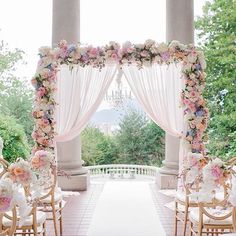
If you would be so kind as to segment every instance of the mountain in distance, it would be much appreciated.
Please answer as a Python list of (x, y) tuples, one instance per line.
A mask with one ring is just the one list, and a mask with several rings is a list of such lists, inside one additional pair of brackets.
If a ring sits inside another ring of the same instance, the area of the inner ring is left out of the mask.
[(123, 117), (129, 109), (134, 109), (140, 111), (141, 113), (145, 113), (144, 112), (139, 104), (136, 99), (129, 99), (122, 104), (122, 105), (115, 108), (108, 109), (104, 109), (96, 112), (91, 119), (89, 123), (92, 124), (97, 125), (107, 123), (105, 124), (117, 125), (119, 124)]

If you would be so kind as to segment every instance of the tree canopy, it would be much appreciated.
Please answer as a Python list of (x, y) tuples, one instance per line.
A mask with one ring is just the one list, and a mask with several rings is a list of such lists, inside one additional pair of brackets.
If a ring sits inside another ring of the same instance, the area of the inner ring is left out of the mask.
[(236, 0), (215, 0), (213, 1), (207, 1), (203, 10), (203, 16), (197, 19), (196, 25), (198, 41), (205, 53), (207, 64), (207, 76), (205, 97), (207, 98), (211, 119), (210, 117), (208, 132), (209, 130), (209, 142), (208, 147), (210, 154), (220, 156), (224, 158), (229, 158), (236, 155), (236, 6)]

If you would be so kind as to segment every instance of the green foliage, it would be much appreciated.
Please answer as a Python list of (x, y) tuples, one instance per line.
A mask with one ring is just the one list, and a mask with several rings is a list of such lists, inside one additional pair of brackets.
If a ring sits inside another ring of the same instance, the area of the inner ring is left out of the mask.
[(2, 138), (4, 142), (3, 156), (7, 161), (12, 162), (17, 158), (19, 157), (26, 158), (29, 156), (29, 147), (27, 141), (26, 135), (22, 126), (18, 124), (14, 118), (1, 115), (0, 116), (0, 135)]
[(82, 157), (86, 165), (118, 164), (131, 164), (154, 165), (160, 166), (164, 156), (164, 132), (154, 123), (149, 121), (140, 113), (134, 110), (129, 110), (120, 123), (120, 130), (115, 134), (112, 137), (104, 135), (99, 129), (91, 126), (87, 127), (82, 133)]
[(205, 53), (207, 64), (207, 80), (205, 96), (208, 101), (208, 106), (210, 110), (211, 119), (209, 123), (209, 143), (208, 147), (210, 154), (220, 156), (227, 158), (236, 154), (236, 137), (235, 139), (236, 126), (236, 57), (236, 0), (214, 0), (205, 4), (204, 9), (204, 13), (202, 17), (197, 19), (196, 24), (196, 28), (198, 31), (198, 40)]
[(121, 163), (128, 164), (157, 165), (160, 165), (163, 158), (164, 152), (164, 133), (156, 124), (152, 122), (148, 122), (144, 115), (134, 110), (130, 110), (123, 118), (120, 124), (120, 128), (121, 128), (116, 137), (116, 141), (118, 146), (119, 154), (119, 160)]
[(84, 162), (85, 160), (85, 165), (96, 165), (101, 164), (99, 165), (106, 164), (115, 163), (117, 159), (116, 147), (114, 143), (112, 138), (104, 135), (99, 129), (91, 126), (88, 126), (82, 133), (81, 139), (82, 143), (82, 155)]
[(18, 78), (13, 75), (13, 71), (16, 69), (17, 63), (22, 62), (23, 52), (17, 49), (13, 50), (9, 50), (2, 42), (0, 45), (0, 114), (3, 114), (7, 116), (11, 116), (16, 118), (17, 122), (23, 126), (25, 130), (28, 140), (32, 141), (31, 137), (31, 133), (33, 129), (33, 119), (31, 115), (32, 108), (33, 102), (33, 91), (29, 87), (27, 81)]
[(8, 74), (8, 76), (12, 74), (12, 71), (14, 71), (18, 62), (22, 60), (23, 53), (24, 52), (18, 49), (10, 50), (9, 50), (2, 40), (0, 43), (0, 76), (1, 78), (4, 74), (5, 78)]
[(229, 159), (235, 156), (236, 156), (236, 127), (235, 129), (236, 121), (236, 112), (232, 112), (231, 114), (216, 115), (212, 118), (209, 133), (211, 137), (210, 142), (211, 140), (211, 142), (208, 148), (209, 148), (210, 153), (214, 153), (214, 155), (222, 157), (225, 159)]

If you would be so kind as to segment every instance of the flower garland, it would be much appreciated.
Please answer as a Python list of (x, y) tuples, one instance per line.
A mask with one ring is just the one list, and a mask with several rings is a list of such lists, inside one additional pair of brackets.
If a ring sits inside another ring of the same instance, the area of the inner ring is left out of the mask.
[(40, 48), (39, 53), (40, 58), (35, 76), (31, 80), (32, 84), (36, 90), (35, 95), (34, 106), (32, 114), (35, 120), (35, 126), (31, 137), (35, 140), (35, 145), (32, 151), (34, 153), (39, 150), (44, 150), (53, 151), (54, 147), (53, 140), (56, 134), (55, 127), (54, 113), (56, 104), (54, 96), (56, 91), (56, 73), (58, 72), (60, 64), (66, 64), (70, 66), (77, 64), (83, 67), (87, 65), (92, 65), (93, 67), (102, 68), (108, 63), (118, 62), (120, 57), (120, 47), (116, 42), (112, 42), (104, 47), (97, 47), (95, 48), (91, 46), (83, 47), (72, 45), (68, 45), (66, 41), (62, 39), (59, 43), (57, 48), (53, 49), (49, 47), (44, 47)]
[(55, 129), (54, 111), (56, 103), (54, 97), (56, 90), (56, 75), (61, 64), (66, 64), (72, 67), (76, 64), (83, 67), (89, 65), (100, 69), (108, 63), (117, 63), (122, 67), (123, 64), (135, 64), (140, 69), (145, 66), (149, 66), (155, 63), (161, 64), (182, 63), (182, 76), (184, 80), (185, 86), (182, 91), (181, 96), (185, 119), (187, 126), (184, 142), (187, 152), (198, 153), (205, 154), (204, 139), (204, 132), (207, 126), (208, 114), (208, 109), (206, 108), (202, 93), (205, 86), (205, 79), (206, 75), (204, 71), (206, 66), (204, 58), (203, 52), (199, 51), (192, 45), (183, 45), (177, 41), (173, 41), (169, 44), (163, 43), (159, 44), (152, 40), (148, 40), (143, 44), (133, 44), (126, 42), (121, 48), (118, 43), (113, 42), (103, 47), (94, 47), (90, 46), (82, 47), (80, 44), (76, 45), (68, 45), (65, 40), (59, 41), (58, 48), (53, 49), (46, 47), (41, 48), (39, 51), (40, 58), (36, 74), (32, 79), (32, 83), (36, 90), (33, 113), (32, 113), (35, 120), (35, 126), (32, 135), (36, 145), (32, 151), (34, 153), (39, 150), (44, 150), (53, 151), (53, 140), (56, 134)]

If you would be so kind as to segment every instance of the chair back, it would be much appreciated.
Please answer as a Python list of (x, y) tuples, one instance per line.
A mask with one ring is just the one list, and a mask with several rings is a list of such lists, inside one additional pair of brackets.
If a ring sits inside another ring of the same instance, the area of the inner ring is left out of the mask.
[(0, 158), (0, 178), (6, 173), (8, 172), (9, 163), (4, 159), (1, 157)]
[(56, 167), (52, 167), (48, 177), (48, 182), (46, 178), (45, 180), (45, 183), (42, 184), (42, 191), (41, 196), (37, 198), (37, 201), (41, 202), (40, 201), (49, 197), (50, 197), (52, 202), (54, 201), (55, 190), (57, 185), (57, 171)]
[[(13, 236), (15, 232), (16, 228), (17, 220), (17, 216), (16, 207), (13, 207), (11, 211), (11, 215), (6, 213), (1, 212), (0, 215), (0, 236)], [(10, 224), (11, 226), (7, 228), (3, 228), (3, 219), (6, 218), (9, 220), (10, 220), (11, 224)]]

